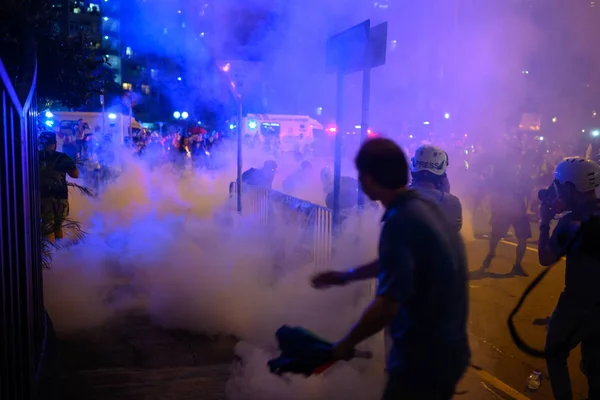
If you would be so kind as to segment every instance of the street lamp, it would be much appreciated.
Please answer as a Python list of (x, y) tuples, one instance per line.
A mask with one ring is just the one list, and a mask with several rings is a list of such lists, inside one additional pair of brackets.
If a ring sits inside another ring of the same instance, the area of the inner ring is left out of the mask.
[(175, 111), (173, 114), (173, 116), (175, 119), (179, 119), (181, 117), (181, 113), (179, 111)]
[(183, 119), (187, 119), (189, 116), (189, 114), (185, 111), (181, 113), (181, 118)]

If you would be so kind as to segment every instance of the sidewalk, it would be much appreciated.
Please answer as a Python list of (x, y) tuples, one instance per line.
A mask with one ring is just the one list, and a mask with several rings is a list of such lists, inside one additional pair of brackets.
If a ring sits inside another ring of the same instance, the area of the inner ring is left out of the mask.
[[(107, 327), (75, 336), (59, 337), (65, 400), (199, 400), (225, 400), (225, 386), (229, 376), (230, 367), (235, 359), (233, 351), (236, 341), (231, 338), (214, 339), (179, 331), (166, 331), (151, 325), (150, 321), (143, 317), (130, 317), (125, 321), (119, 321)], [(477, 371), (470, 368), (457, 389), (456, 400), (492, 400), (512, 398), (481, 378)]]
[(107, 327), (69, 337), (59, 335), (59, 343), (65, 400), (98, 400), (102, 399), (125, 400), (186, 400), (190, 399), (224, 400), (224, 387), (229, 375), (229, 368), (235, 357), (233, 351), (236, 341), (231, 338), (218, 338), (214, 339), (181, 331), (166, 331), (153, 326), (148, 319), (141, 317), (128, 317), (126, 321), (117, 321)]

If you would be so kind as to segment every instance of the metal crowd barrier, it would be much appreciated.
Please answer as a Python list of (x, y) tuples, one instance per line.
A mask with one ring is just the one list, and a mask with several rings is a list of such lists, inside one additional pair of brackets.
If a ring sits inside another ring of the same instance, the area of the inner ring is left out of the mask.
[[(279, 222), (287, 224), (294, 224), (306, 230), (307, 238), (294, 245), (299, 246), (310, 247), (310, 257), (317, 270), (328, 268), (332, 253), (333, 237), (333, 217), (331, 209), (276, 191), (257, 188), (249, 185), (242, 185), (242, 215), (255, 215), (259, 217), (261, 224), (266, 226), (270, 223), (274, 223), (277, 217), (284, 217)], [(387, 328), (373, 338), (372, 344), (375, 348), (380, 347), (382, 356), (379, 360), (381, 368), (385, 370), (385, 355), (390, 352), (392, 340)], [(370, 295), (374, 297), (377, 290), (377, 283), (374, 279), (366, 283)], [(235, 198), (237, 193), (237, 182), (231, 182), (229, 188), (230, 198)]]
[(48, 348), (49, 327), (43, 304), (42, 292), (41, 239), (37, 137), (36, 83), (37, 67), (34, 62), (24, 66), (20, 74), (23, 82), (27, 81), (26, 85), (13, 86), (8, 72), (0, 59), (0, 131), (2, 135), (0, 142), (0, 152), (3, 158), (0, 171), (0, 289), (0, 400), (28, 400), (48, 394), (49, 390), (42, 385)]
[[(304, 236), (293, 246), (306, 248), (310, 255), (310, 262), (314, 262), (316, 269), (326, 268), (331, 258), (333, 225), (332, 210), (307, 201), (272, 190), (268, 190), (247, 185), (242, 185), (242, 215), (255, 215), (263, 226), (275, 222), (277, 217), (283, 223), (297, 226), (304, 231)], [(237, 193), (237, 182), (231, 182), (229, 187), (230, 197), (234, 198)]]

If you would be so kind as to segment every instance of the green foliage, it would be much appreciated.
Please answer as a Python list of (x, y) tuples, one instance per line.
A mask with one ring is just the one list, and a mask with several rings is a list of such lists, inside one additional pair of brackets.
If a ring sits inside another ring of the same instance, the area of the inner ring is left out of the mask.
[(37, 93), (40, 103), (45, 104), (52, 101), (59, 102), (68, 109), (75, 109), (84, 106), (95, 95), (99, 95), (107, 77), (102, 68), (107, 61), (105, 57), (92, 48), (90, 40), (82, 33), (72, 37), (65, 30), (60, 28), (61, 18), (67, 17), (52, 9), (50, 0), (1, 0), (0, 5), (0, 56), (11, 78), (16, 83), (32, 81), (28, 74), (37, 53), (38, 68)]

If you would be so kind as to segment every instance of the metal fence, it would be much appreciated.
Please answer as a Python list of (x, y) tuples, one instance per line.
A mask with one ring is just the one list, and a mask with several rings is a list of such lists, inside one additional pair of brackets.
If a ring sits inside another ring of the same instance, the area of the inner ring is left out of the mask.
[(33, 66), (33, 78), (25, 90), (13, 86), (4, 65), (0, 59), (0, 126), (3, 136), (0, 142), (0, 151), (3, 157), (0, 172), (0, 248), (2, 261), (0, 267), (0, 400), (28, 400), (36, 397), (36, 378), (39, 374), (45, 348), (47, 328), (42, 296), (41, 235), (38, 187), (37, 114), (35, 92), (37, 66)]
[[(291, 243), (292, 248), (288, 248), (288, 252), (295, 253), (301, 248), (308, 256), (305, 261), (314, 263), (316, 268), (320, 269), (327, 266), (331, 258), (333, 226), (332, 210), (318, 205), (277, 191), (263, 189), (247, 185), (242, 185), (242, 214), (256, 216), (262, 225), (267, 226), (276, 222), (290, 226), (296, 226), (300, 228), (303, 234)], [(231, 182), (229, 187), (230, 197), (234, 197), (237, 193), (237, 182)]]

